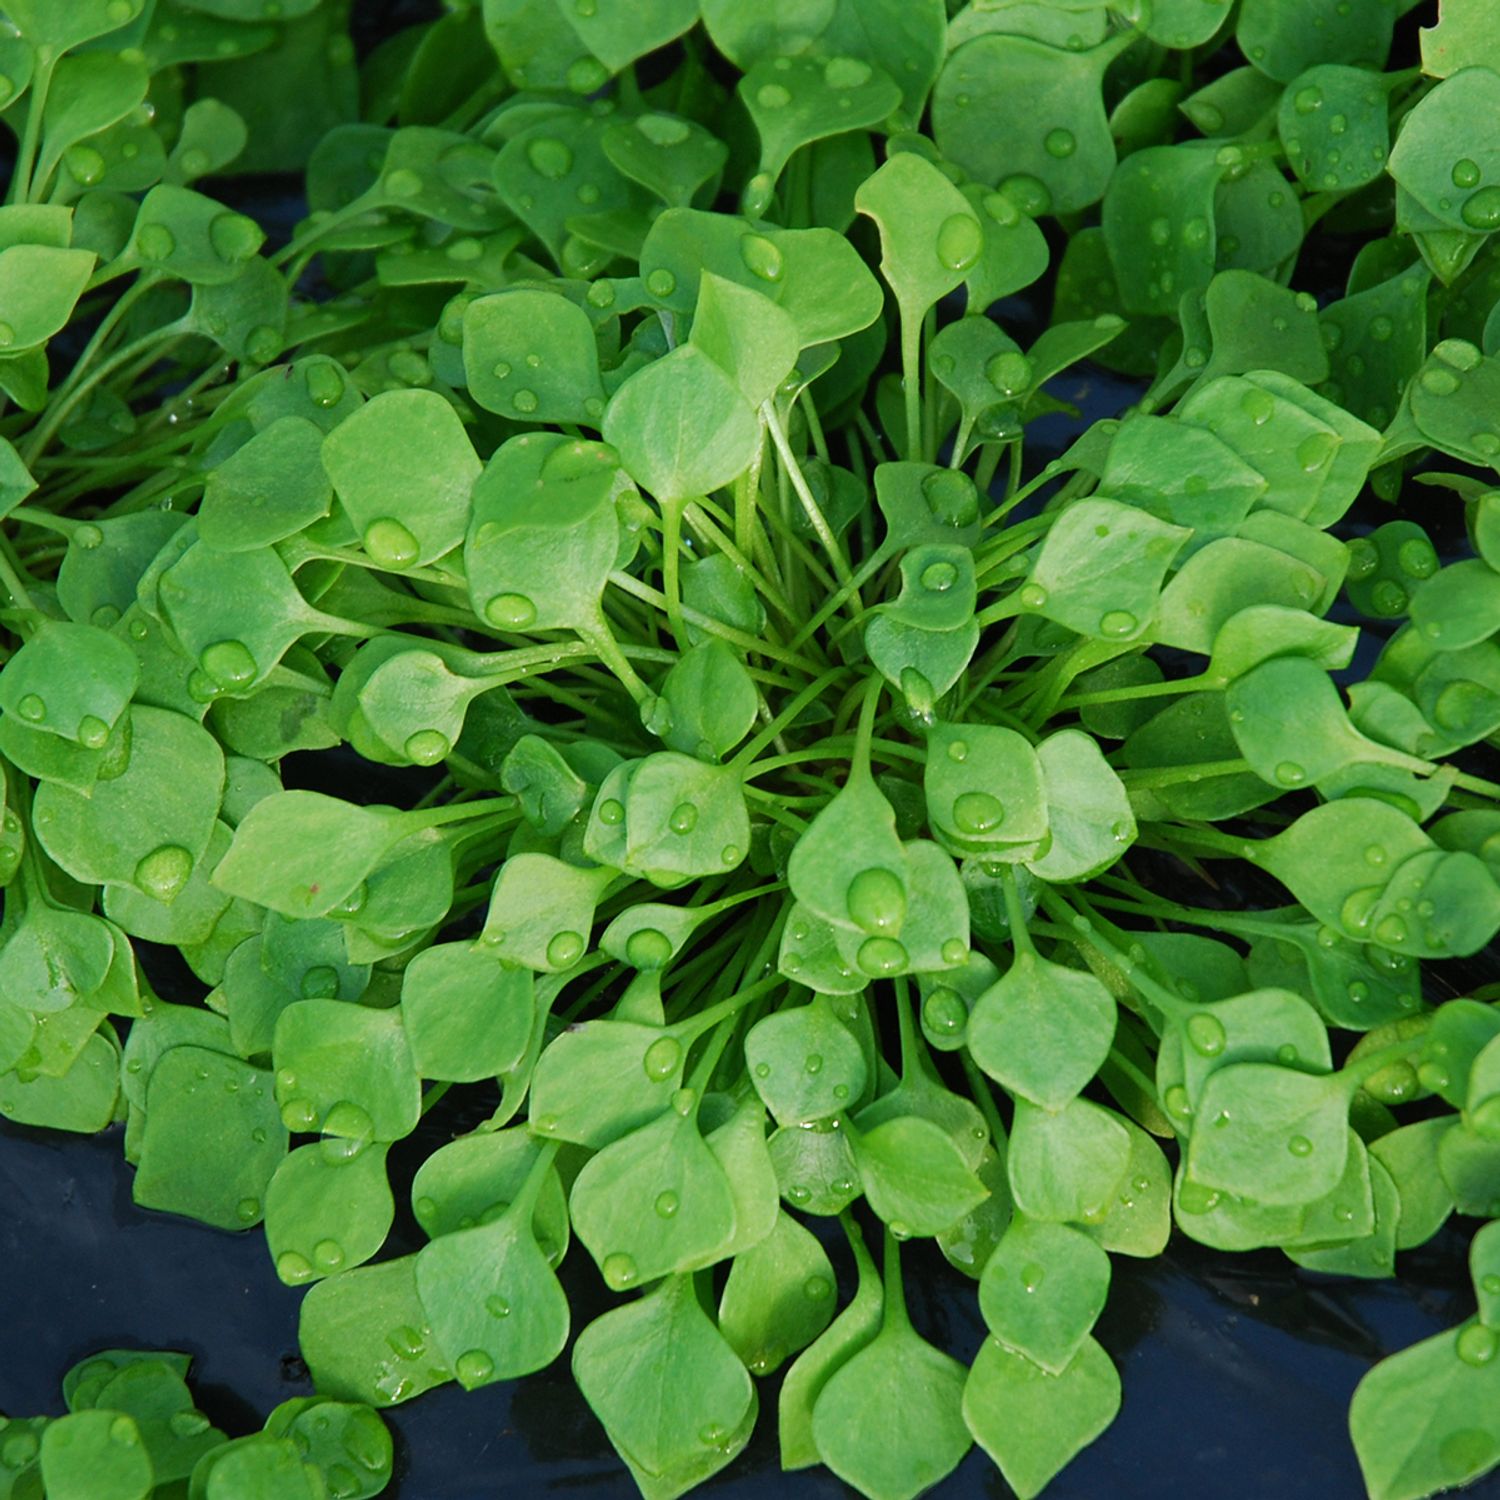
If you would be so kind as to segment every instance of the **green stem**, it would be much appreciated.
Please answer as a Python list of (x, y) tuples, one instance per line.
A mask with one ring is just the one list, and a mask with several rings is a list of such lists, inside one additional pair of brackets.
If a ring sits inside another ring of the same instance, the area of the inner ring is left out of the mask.
[(920, 461), (922, 454), (921, 425), (920, 350), (921, 321), (910, 317), (904, 307), (900, 313), (902, 377), (906, 426), (906, 457), (913, 461)]

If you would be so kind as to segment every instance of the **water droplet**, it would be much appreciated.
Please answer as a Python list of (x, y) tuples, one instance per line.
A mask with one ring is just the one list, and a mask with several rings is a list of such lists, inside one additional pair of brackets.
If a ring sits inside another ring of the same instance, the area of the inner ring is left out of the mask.
[(866, 939), (859, 948), (857, 958), (860, 967), (865, 973), (875, 977), (891, 976), (904, 971), (908, 962), (907, 950), (900, 942), (892, 938), (876, 936)]
[(622, 803), (614, 799), (606, 799), (598, 806), (598, 815), (600, 822), (608, 826), (614, 826), (619, 824), (623, 821), (625, 814), (625, 809)]
[(1423, 1063), (1417, 1068), (1418, 1081), (1422, 1088), (1433, 1093), (1440, 1093), (1451, 1084), (1451, 1075), (1446, 1067), (1439, 1063), (1428, 1061)]
[(396, 569), (407, 567), (416, 562), (420, 551), (417, 539), (403, 523), (392, 518), (383, 518), (373, 521), (363, 534), (363, 543), (366, 553), (378, 566)]
[(958, 580), (958, 570), (952, 563), (945, 561), (935, 561), (927, 566), (921, 574), (920, 581), (923, 587), (933, 592), (946, 592)]
[(332, 1239), (322, 1239), (313, 1248), (313, 1262), (320, 1270), (331, 1271), (338, 1269), (344, 1263), (345, 1253), (341, 1244)]
[(1226, 1044), (1226, 1034), (1224, 1026), (1218, 1017), (1200, 1011), (1189, 1018), (1186, 1027), (1187, 1038), (1194, 1049), (1205, 1057), (1214, 1057), (1222, 1053)]
[(1475, 230), (1490, 231), (1500, 225), (1500, 186), (1491, 185), (1480, 189), (1468, 198), (1460, 211), (1460, 215), (1466, 225)]
[(495, 1368), (492, 1358), (482, 1350), (472, 1349), (458, 1356), (454, 1363), (453, 1369), (458, 1381), (468, 1389), (483, 1384), (492, 1378)]
[(136, 235), (136, 248), (142, 260), (154, 262), (164, 261), (171, 256), (177, 247), (175, 236), (165, 225), (150, 223), (138, 229)]
[(672, 1191), (668, 1190), (662, 1192), (656, 1197), (654, 1205), (655, 1211), (658, 1216), (665, 1219), (675, 1216), (680, 1206), (678, 1195)]
[(1275, 769), (1276, 779), (1282, 784), (1288, 786), (1296, 786), (1302, 784), (1306, 779), (1306, 769), (1297, 762), (1286, 761), (1277, 765)]
[(172, 1413), (168, 1420), (168, 1428), (175, 1436), (185, 1439), (194, 1437), (208, 1429), (211, 1424), (207, 1416), (196, 1410), (186, 1410)]
[(1292, 1135), (1287, 1142), (1287, 1148), (1292, 1155), (1299, 1157), (1306, 1157), (1310, 1155), (1313, 1149), (1312, 1143), (1307, 1137), (1300, 1135)]
[(810, 1075), (815, 1075), (821, 1071), (824, 1061), (820, 1053), (811, 1053), (804, 1060), (805, 1071)]
[(762, 84), (756, 91), (755, 97), (757, 104), (763, 108), (773, 110), (785, 107), (791, 100), (791, 93), (782, 85), (773, 82)]
[(665, 299), (675, 291), (677, 283), (675, 275), (671, 271), (664, 268), (659, 268), (649, 273), (645, 280), (646, 289), (656, 298)]
[(613, 1290), (619, 1291), (627, 1289), (636, 1283), (639, 1274), (637, 1264), (631, 1256), (622, 1252), (616, 1252), (606, 1256), (601, 1266), (601, 1271), (606, 1284)]
[(311, 1263), (302, 1255), (294, 1251), (284, 1251), (276, 1257), (276, 1271), (281, 1280), (288, 1285), (300, 1285), (313, 1278), (314, 1272)]
[(954, 825), (961, 833), (978, 834), (986, 832), (996, 827), (1004, 820), (1005, 812), (1003, 804), (991, 794), (983, 791), (970, 791), (957, 796), (952, 807), (952, 817)]
[(663, 967), (672, 957), (673, 948), (670, 940), (664, 933), (652, 928), (643, 928), (630, 935), (625, 946), (626, 960), (638, 969), (657, 969)]
[(1463, 189), (1475, 188), (1481, 180), (1482, 172), (1477, 163), (1468, 158), (1460, 158), (1454, 164), (1451, 171), (1451, 179), (1454, 186)]
[(1029, 360), (1018, 351), (1011, 350), (994, 355), (985, 365), (986, 379), (1003, 395), (1014, 395), (1025, 391), (1032, 383), (1033, 369)]
[(520, 630), (531, 624), (536, 619), (536, 606), (529, 597), (514, 593), (506, 593), (493, 596), (485, 606), (485, 616), (490, 623), (503, 630)]
[(1296, 446), (1295, 459), (1304, 472), (1312, 473), (1324, 467), (1339, 449), (1340, 441), (1336, 434), (1329, 432), (1317, 432), (1304, 437)]
[(135, 884), (144, 892), (163, 902), (171, 902), (184, 888), (192, 873), (194, 862), (188, 850), (176, 845), (162, 845), (139, 860), (134, 873)]
[(880, 867), (872, 867), (859, 872), (850, 883), (846, 893), (846, 902), (851, 919), (867, 933), (893, 932), (898, 930), (905, 916), (907, 901), (904, 884), (894, 872)]
[(939, 260), (953, 272), (965, 272), (976, 263), (983, 248), (983, 233), (978, 220), (972, 213), (959, 213), (948, 216), (939, 227), (936, 240), (936, 249)]
[(551, 182), (564, 178), (572, 168), (574, 159), (572, 151), (564, 142), (553, 137), (540, 137), (528, 143), (526, 150), (527, 159), (534, 171)]
[(1167, 1112), (1180, 1118), (1188, 1118), (1191, 1114), (1191, 1106), (1185, 1088), (1180, 1085), (1171, 1085), (1165, 1091), (1162, 1097), (1162, 1103)]
[(1419, 382), (1423, 390), (1434, 396), (1441, 397), (1453, 394), (1460, 388), (1460, 380), (1452, 370), (1437, 366), (1431, 366), (1422, 372)]
[(585, 939), (577, 931), (563, 930), (554, 934), (547, 946), (546, 957), (548, 964), (555, 969), (566, 969), (576, 962), (583, 954), (585, 947)]
[(775, 282), (783, 275), (784, 264), (781, 252), (772, 241), (759, 234), (746, 234), (741, 237), (739, 249), (742, 261), (750, 272), (763, 280)]
[(409, 1325), (398, 1325), (386, 1336), (386, 1343), (398, 1357), (408, 1360), (416, 1360), (426, 1351), (426, 1344), (421, 1334)]
[(528, 415), (536, 411), (539, 403), (535, 392), (527, 388), (519, 388), (512, 394), (511, 401), (514, 409), (524, 415)]
[(1020, 1279), (1024, 1290), (1028, 1293), (1033, 1293), (1039, 1288), (1046, 1278), (1045, 1268), (1037, 1262), (1027, 1262), (1020, 1270)]
[(644, 1053), (643, 1066), (646, 1076), (654, 1082), (662, 1082), (673, 1076), (682, 1062), (682, 1047), (674, 1037), (664, 1036), (652, 1042)]
[(683, 802), (674, 807), (669, 817), (669, 826), (673, 832), (679, 835), (687, 835), (696, 827), (698, 820), (698, 810), (695, 804), (688, 802)]
[(1053, 158), (1064, 159), (1073, 155), (1077, 148), (1077, 139), (1071, 130), (1059, 127), (1049, 131), (1044, 139), (1044, 148)]
[(1113, 610), (1107, 612), (1101, 617), (1098, 628), (1100, 636), (1110, 639), (1119, 639), (1129, 637), (1138, 630), (1140, 623), (1135, 615), (1127, 611)]
[(927, 1030), (934, 1035), (945, 1037), (955, 1037), (963, 1033), (967, 1026), (968, 1009), (961, 996), (951, 988), (944, 986), (933, 990), (924, 1002), (922, 1010), (922, 1020)]
[(243, 689), (251, 684), (258, 674), (258, 664), (249, 649), (239, 640), (225, 640), (213, 644), (204, 649), (199, 659), (203, 672), (221, 688), (227, 690)]

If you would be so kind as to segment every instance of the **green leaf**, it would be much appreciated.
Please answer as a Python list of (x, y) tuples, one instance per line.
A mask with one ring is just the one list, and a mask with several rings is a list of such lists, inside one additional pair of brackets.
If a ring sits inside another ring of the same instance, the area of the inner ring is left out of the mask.
[(530, 1200), (524, 1189), (516, 1204), (492, 1222), (440, 1236), (417, 1253), (415, 1283), (439, 1345), (446, 1350), (457, 1380), (467, 1389), (545, 1368), (561, 1352), (569, 1332), (568, 1300), (530, 1229)]
[(1007, 1350), (995, 1338), (984, 1341), (963, 1389), (963, 1413), (970, 1432), (992, 1458), (1020, 1500), (1031, 1500), (1084, 1448), (1108, 1428), (1120, 1406), (1120, 1378), (1106, 1352), (1090, 1337), (1062, 1373), (1052, 1375), (1020, 1354)]
[(601, 616), (600, 600), (616, 559), (621, 539), (616, 500), (627, 485), (615, 454), (606, 445), (536, 432), (513, 437), (499, 447), (474, 485), (472, 514), (463, 548), (469, 593), (477, 614), (498, 629), (511, 631), (565, 628), (597, 629)]
[(152, 1069), (145, 1101), (146, 1122), (132, 1195), (139, 1205), (181, 1213), (226, 1230), (244, 1230), (260, 1222), (272, 1176), (286, 1154), (287, 1134), (279, 1119), (269, 1073), (219, 1051), (181, 1044), (165, 1051)]
[(867, 1079), (864, 1053), (855, 1037), (838, 1021), (825, 997), (815, 995), (807, 1006), (782, 1011), (758, 1021), (745, 1038), (745, 1055), (755, 1089), (780, 1124), (795, 1125), (841, 1113), (863, 1094)]
[(690, 1277), (674, 1275), (640, 1299), (603, 1314), (579, 1334), (572, 1357), (573, 1376), (618, 1451), (651, 1474), (661, 1474), (701, 1458), (705, 1447), (715, 1447), (738, 1427), (755, 1397), (750, 1374), (700, 1305)]
[(1122, 1123), (1110, 1112), (1082, 1098), (1072, 1098), (1058, 1112), (1044, 1110), (1018, 1099), (1007, 1159), (1008, 1177), (1017, 1208), (1028, 1217), (1049, 1222), (1085, 1221), (1105, 1213), (1130, 1163), (1131, 1142)]
[(818, 1239), (784, 1212), (779, 1212), (771, 1234), (734, 1258), (720, 1299), (718, 1318), (720, 1331), (754, 1375), (768, 1374), (821, 1335), (833, 1316), (835, 1279), (832, 1266)]
[(290, 414), (271, 422), (209, 472), (198, 516), (198, 533), (205, 545), (226, 552), (241, 553), (254, 550), (297, 534), (329, 513), (332, 497), (331, 487), (320, 461), (322, 434), (312, 421)]
[(1136, 838), (1135, 819), (1123, 784), (1105, 760), (1093, 738), (1077, 730), (1062, 730), (1050, 736), (1037, 747), (1046, 795), (1050, 844), (1040, 856), (1025, 860), (1030, 872), (1048, 882), (1070, 882), (1096, 875), (1114, 863)]
[(524, 422), (597, 422), (604, 409), (604, 391), (600, 381), (598, 350), (589, 318), (574, 302), (552, 291), (518, 288), (473, 300), (463, 313), (463, 357), (468, 387), (475, 400), (487, 410)]
[(84, 1411), (53, 1420), (41, 1434), (39, 1463), (47, 1494), (61, 1500), (143, 1500), (152, 1492), (153, 1468), (141, 1441), (140, 1429), (130, 1416), (104, 1411)]
[(1500, 1366), (1493, 1362), (1494, 1334), (1473, 1322), (1430, 1337), (1381, 1361), (1358, 1383), (1350, 1407), (1350, 1431), (1367, 1487), (1375, 1500), (1418, 1500), (1438, 1489), (1468, 1482), (1490, 1471), (1500, 1459), (1500, 1440), (1493, 1417)]
[(969, 1017), (967, 1039), (974, 1061), (1004, 1087), (1047, 1110), (1057, 1110), (1081, 1092), (1108, 1055), (1115, 1033), (1116, 1009), (1113, 997), (1095, 975), (1044, 960), (1031, 951), (1020, 951), (1009, 970), (978, 998)]
[(266, 1239), (281, 1281), (297, 1286), (371, 1259), (383, 1244), (393, 1222), (394, 1202), (386, 1175), (386, 1147), (332, 1138), (299, 1147), (280, 1161), (265, 1193)]
[(760, 444), (760, 429), (749, 404), (725, 372), (695, 345), (683, 345), (629, 377), (615, 393), (604, 414), (604, 439), (618, 450), (627, 473), (661, 502), (675, 502), (707, 494), (734, 479), (751, 463)]
[(506, 1073), (521, 1062), (530, 1034), (534, 1013), (532, 971), (506, 967), (487, 954), (461, 942), (437, 944), (421, 952), (407, 967), (402, 978), (401, 1011), (415, 1069), (424, 1078), (469, 1082)]
[(355, 1141), (392, 1141), (410, 1133), (420, 1116), (420, 1082), (414, 1068), (399, 1012), (380, 1011), (335, 1000), (298, 1000), (284, 1009), (276, 1022), (273, 1047), (276, 1100), (288, 1129), (304, 1132), (316, 1130)]
[(773, 184), (797, 149), (821, 138), (879, 125), (901, 103), (901, 91), (892, 75), (862, 58), (836, 55), (823, 59), (783, 56), (756, 62), (740, 79), (736, 91), (761, 140), (759, 171)]
[(864, 1189), (873, 1211), (899, 1235), (936, 1235), (951, 1225), (988, 1197), (988, 1190), (965, 1164), (964, 1155), (945, 1130), (926, 1119), (907, 1115), (888, 1119), (866, 1132), (852, 1133), (854, 1155)]
[(904, 322), (914, 326), (937, 300), (954, 290), (980, 258), (985, 242), (979, 218), (966, 199), (933, 165), (913, 153), (900, 153), (889, 158), (858, 190), (854, 201), (859, 212), (877, 221), (882, 247), (881, 271), (894, 292)]
[(1346, 1087), (1335, 1077), (1318, 1077), (1268, 1063), (1246, 1062), (1219, 1068), (1210, 1075), (1197, 1104), (1195, 1124), (1186, 1159), (1188, 1173), (1196, 1183), (1270, 1205), (1309, 1203), (1333, 1188), (1343, 1172), (1348, 1148)]
[(382, 1407), (402, 1402), (453, 1377), (435, 1343), (416, 1289), (414, 1254), (375, 1264), (347, 1269), (314, 1284), (300, 1304), (299, 1346), (321, 1394)]
[(719, 1259), (735, 1230), (734, 1202), (726, 1176), (698, 1130), (691, 1091), (684, 1090), (672, 1109), (602, 1149), (579, 1173), (570, 1195), (570, 1212), (575, 1230), (596, 1261), (607, 1284), (619, 1292), (674, 1272), (696, 1269)]
[[(977, 181), (1004, 186), (1009, 178), (1019, 177), (1029, 192), (1039, 185), (1035, 198), (1041, 212), (1074, 213), (1101, 198), (1116, 160), (1100, 88), (1106, 68), (1134, 38), (1126, 32), (1102, 44), (1085, 50), (1065, 50), (1020, 35), (985, 35), (966, 42), (949, 56), (934, 93), (932, 131), (940, 150)], [(1005, 121), (987, 120), (983, 100), (1008, 99)]]
[(447, 401), (431, 391), (385, 391), (348, 417), (323, 440), (322, 461), (345, 513), (362, 538), (367, 553), (378, 566), (394, 570), (423, 566), (460, 545), (469, 522), (470, 492), (480, 472), (480, 463), (457, 415)]
[(831, 1375), (813, 1407), (812, 1435), (820, 1458), (839, 1477), (873, 1500), (909, 1500), (950, 1474), (972, 1443), (961, 1415), (964, 1368), (915, 1334), (901, 1311), (894, 1316), (888, 1294), (882, 1332)]

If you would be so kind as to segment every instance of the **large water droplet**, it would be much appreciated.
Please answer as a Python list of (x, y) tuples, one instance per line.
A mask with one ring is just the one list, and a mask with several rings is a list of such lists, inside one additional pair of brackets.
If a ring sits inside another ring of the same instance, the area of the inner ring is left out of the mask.
[(1226, 1032), (1222, 1023), (1215, 1015), (1199, 1012), (1190, 1017), (1186, 1027), (1187, 1037), (1194, 1050), (1207, 1057), (1214, 1057), (1222, 1053), (1226, 1044)]
[(243, 214), (227, 212), (215, 216), (209, 227), (210, 242), (221, 259), (233, 263), (243, 262), (253, 256), (264, 240), (264, 234), (254, 220)]
[(850, 883), (846, 895), (848, 911), (854, 923), (868, 933), (894, 932), (899, 930), (906, 912), (907, 898), (904, 884), (894, 872), (881, 867), (871, 867), (858, 873)]
[(192, 873), (194, 861), (188, 850), (176, 845), (163, 845), (142, 858), (135, 868), (135, 883), (141, 890), (163, 902), (171, 902), (184, 888)]
[(1138, 630), (1139, 622), (1136, 616), (1128, 611), (1112, 610), (1103, 614), (1098, 627), (1100, 636), (1107, 639), (1122, 639), (1130, 636)]
[(239, 640), (225, 640), (213, 644), (204, 649), (199, 659), (201, 669), (221, 687), (227, 690), (241, 689), (252, 683), (258, 674), (258, 664), (249, 649)]
[(953, 824), (961, 833), (976, 834), (987, 832), (996, 827), (1005, 819), (1005, 809), (1000, 800), (989, 793), (981, 791), (970, 791), (962, 794), (955, 799), (952, 809)]
[(908, 952), (897, 939), (876, 936), (866, 939), (861, 945), (857, 955), (859, 965), (865, 973), (874, 977), (887, 977), (903, 972), (908, 964)]
[(336, 1271), (345, 1261), (345, 1251), (339, 1242), (330, 1238), (318, 1241), (313, 1248), (313, 1262), (318, 1269), (327, 1272)]
[(688, 835), (696, 827), (699, 815), (696, 805), (690, 802), (681, 802), (674, 807), (669, 817), (669, 826), (673, 832), (679, 835)]
[(547, 946), (546, 955), (548, 964), (556, 969), (564, 969), (569, 967), (581, 957), (585, 948), (585, 939), (577, 931), (563, 930), (554, 934)]
[(744, 234), (740, 241), (740, 253), (742, 261), (751, 273), (766, 281), (777, 281), (783, 276), (784, 266), (782, 254), (773, 242), (761, 235), (755, 234)]
[(1460, 211), (1460, 215), (1466, 225), (1483, 233), (1500, 227), (1500, 186), (1491, 185), (1480, 189), (1467, 198)]
[(492, 597), (485, 606), (484, 612), (487, 620), (498, 628), (505, 630), (515, 630), (524, 629), (536, 619), (536, 606), (528, 596), (514, 593), (504, 593)]
[(177, 247), (176, 238), (165, 225), (152, 223), (141, 227), (136, 234), (136, 246), (142, 260), (150, 262), (164, 261), (173, 254)]
[(298, 1285), (304, 1283), (313, 1278), (314, 1272), (311, 1263), (299, 1253), (294, 1251), (284, 1251), (276, 1257), (275, 1267), (279, 1278), (288, 1285)]
[(942, 1037), (957, 1037), (965, 1031), (968, 1017), (968, 1009), (962, 997), (954, 990), (945, 985), (932, 991), (924, 1002), (922, 1010), (923, 1024), (931, 1034)]
[(418, 540), (403, 523), (392, 518), (380, 518), (371, 523), (364, 533), (363, 542), (366, 553), (378, 566), (396, 569), (408, 567), (417, 560), (420, 550)]
[(601, 1271), (606, 1284), (613, 1290), (619, 1291), (627, 1289), (637, 1282), (639, 1274), (637, 1265), (632, 1256), (622, 1252), (615, 1252), (605, 1256), (601, 1266)]
[(447, 756), (451, 748), (447, 737), (436, 729), (426, 729), (414, 733), (408, 737), (403, 748), (408, 759), (419, 765), (426, 766), (435, 765)]
[(571, 149), (562, 141), (553, 137), (540, 137), (528, 143), (526, 150), (527, 159), (533, 169), (541, 176), (552, 181), (560, 180), (572, 169), (574, 157)]
[(791, 95), (788, 89), (780, 84), (772, 82), (760, 85), (755, 94), (756, 103), (763, 108), (773, 110), (784, 108), (791, 100)]
[(1077, 148), (1077, 139), (1072, 131), (1061, 127), (1049, 131), (1043, 140), (1045, 149), (1053, 158), (1064, 159), (1073, 155)]
[(953, 272), (965, 272), (976, 263), (983, 248), (983, 234), (978, 219), (971, 213), (959, 213), (948, 216), (939, 227), (936, 242), (936, 249), (939, 260)]
[(655, 1211), (658, 1216), (665, 1219), (674, 1217), (680, 1205), (680, 1201), (677, 1194), (670, 1190), (666, 1190), (657, 1195), (654, 1205)]
[(664, 1036), (652, 1042), (645, 1052), (642, 1065), (647, 1077), (654, 1082), (662, 1082), (672, 1077), (679, 1067), (682, 1059), (682, 1047), (674, 1037)]
[(458, 1356), (453, 1367), (455, 1376), (467, 1389), (483, 1384), (492, 1378), (495, 1368), (492, 1358), (482, 1350), (472, 1349)]

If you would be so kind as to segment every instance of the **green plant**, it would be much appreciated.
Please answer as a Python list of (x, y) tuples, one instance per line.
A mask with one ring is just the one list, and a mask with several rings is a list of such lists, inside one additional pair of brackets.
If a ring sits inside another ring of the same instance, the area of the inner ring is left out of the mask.
[[(1157, 1255), (1173, 1227), (1225, 1251), (1279, 1245), (1298, 1266), (1378, 1277), (1455, 1212), (1500, 1218), (1500, 1015), (1483, 995), (1424, 998), (1421, 963), (1475, 954), (1500, 930), (1500, 788), (1481, 774), (1499, 725), (1500, 139), (1500, 36), (1482, 4), (1446, 0), (1416, 68), (1388, 70), (1394, 0), (997, 4), (867, 0), (458, 3), (355, 64), (340, 4), (12, 0), (1, 46), (18, 162), (0, 224), (0, 580), (3, 584), (0, 1113), (24, 1123), (93, 1132), (121, 1119), (138, 1203), (265, 1236), (282, 1281), (303, 1286), (302, 1351), (327, 1398), (389, 1406), (451, 1379), (471, 1388), (547, 1366), (575, 1333), (558, 1267), (575, 1235), (620, 1304), (575, 1334), (573, 1373), (646, 1496), (668, 1500), (725, 1467), (750, 1437), (762, 1378), (785, 1366), (776, 1415), (787, 1468), (822, 1462), (869, 1496), (901, 1500), (942, 1479), (977, 1440), (1021, 1496), (1033, 1495), (1114, 1417), (1119, 1378), (1093, 1333), (1113, 1254)], [(1489, 1229), (1474, 1237), (1479, 1320), (1379, 1365), (1356, 1395), (1351, 1424), (1372, 1497), (1420, 1497), (1500, 1461)], [(918, 1335), (904, 1309), (899, 1244), (926, 1236), (976, 1282), (990, 1337), (969, 1371)], [(411, 1187), (424, 1247), (380, 1260), (395, 1214), (387, 1153), (450, 1088), (485, 1099), (486, 1123), (431, 1154)], [(1083, 360), (1140, 378), (1142, 398), (1039, 466), (1025, 445)], [(283, 244), (190, 184), (208, 173), (305, 165), (309, 215)], [(382, 769), (396, 806), (301, 787), (303, 757), (344, 747)], [(1421, 483), (1461, 503), (1475, 554), (1443, 565), (1414, 505), (1369, 528)], [(132, 949), (173, 946), (203, 985), (202, 1004), (158, 999)], [(1176, 900), (1217, 860), (1286, 905)], [(1318, 303), (1296, 269), (1359, 235), (1344, 295)], [(1006, 300), (1052, 269), (1052, 319), (1023, 350)], [(841, 1220), (858, 1285), (842, 1309), (819, 1218)], [(259, 1496), (280, 1478), (218, 1480), (204, 1459), (191, 1493)], [(1389, 637), (1362, 673), (1357, 619)]]

